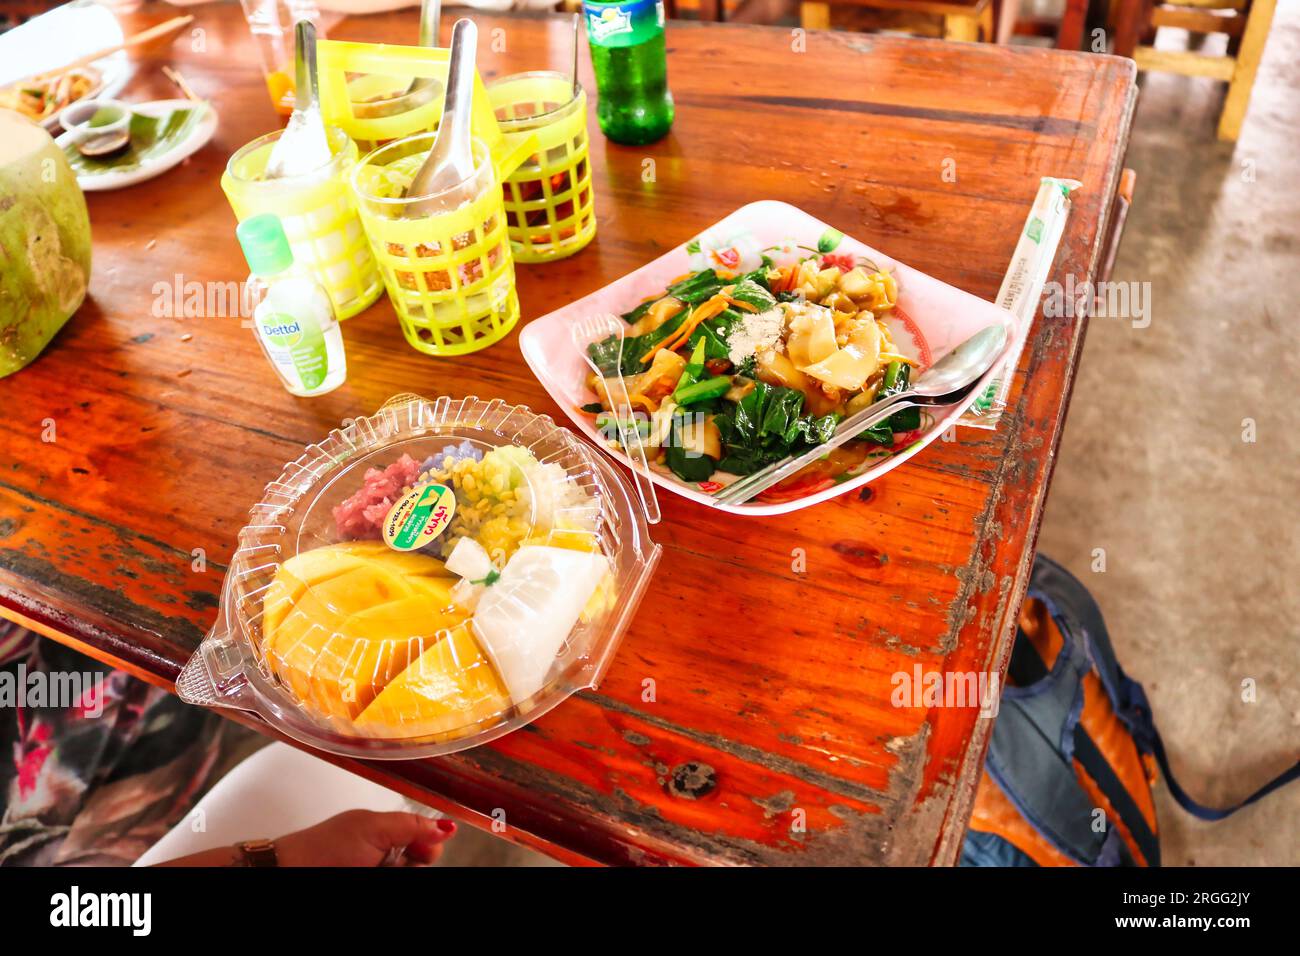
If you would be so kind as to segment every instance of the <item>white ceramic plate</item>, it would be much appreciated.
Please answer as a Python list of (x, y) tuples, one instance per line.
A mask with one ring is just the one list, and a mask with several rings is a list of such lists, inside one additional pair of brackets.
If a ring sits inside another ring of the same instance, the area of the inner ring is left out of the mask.
[[(171, 169), (201, 148), (213, 137), (218, 125), (217, 114), (210, 104), (181, 99), (172, 99), (129, 105), (134, 112), (150, 116), (161, 116), (176, 109), (193, 108), (205, 111), (195, 124), (167, 150), (150, 157), (138, 165), (107, 168), (93, 172), (77, 172), (77, 182), (84, 191), (101, 191), (127, 187), (153, 178)], [(72, 144), (71, 135), (65, 132), (55, 142), (62, 148)]]

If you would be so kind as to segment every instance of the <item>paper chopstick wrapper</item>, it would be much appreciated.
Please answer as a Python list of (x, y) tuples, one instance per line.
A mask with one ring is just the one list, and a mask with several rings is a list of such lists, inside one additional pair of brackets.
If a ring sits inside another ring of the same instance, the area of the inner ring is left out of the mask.
[(1013, 345), (1005, 364), (996, 377), (959, 420), (958, 425), (995, 429), (1005, 408), (1012, 379), (1034, 319), (1038, 313), (1044, 287), (1051, 270), (1070, 209), (1069, 194), (1082, 185), (1074, 180), (1044, 177), (1023, 228), (1009, 267), (994, 302), (1013, 315)]

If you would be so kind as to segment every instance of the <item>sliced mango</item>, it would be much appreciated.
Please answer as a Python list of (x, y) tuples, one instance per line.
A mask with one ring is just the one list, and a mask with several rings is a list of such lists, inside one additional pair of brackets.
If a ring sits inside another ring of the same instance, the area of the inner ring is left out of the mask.
[(354, 720), (391, 681), (447, 631), (464, 621), (465, 612), (455, 609), (450, 594), (454, 582), (438, 559), (423, 554), (395, 552), (381, 542), (352, 542), (305, 551), (283, 564), (264, 596), (262, 650), (269, 667), (302, 702), (325, 714)]
[(380, 737), (423, 735), (454, 732), (494, 720), (509, 707), (509, 700), (493, 668), (466, 627), (459, 627), (413, 662), (384, 689), (355, 721), (357, 728)]
[[(394, 550), (381, 541), (358, 541), (334, 546), (345, 554), (378, 564), (390, 570), (409, 576), (432, 577), (455, 577), (445, 569), (444, 561), (421, 552), (400, 552)], [(312, 553), (327, 549), (315, 549)]]

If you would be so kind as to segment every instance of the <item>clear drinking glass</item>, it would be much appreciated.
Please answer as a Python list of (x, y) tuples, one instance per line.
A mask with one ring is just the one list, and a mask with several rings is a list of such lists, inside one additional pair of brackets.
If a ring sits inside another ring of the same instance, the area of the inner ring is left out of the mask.
[(517, 322), (520, 314), (510, 245), (506, 232), (502, 192), (488, 147), (480, 139), (474, 142), (475, 172), (467, 180), (435, 194), (408, 197), (405, 192), (432, 146), (436, 133), (423, 133), (394, 142), (365, 156), (354, 169), (351, 180), (362, 222), (405, 337), (415, 349), (437, 356), (462, 355), (487, 347), (504, 337)]
[(293, 111), (295, 93), (294, 46), (294, 24), (301, 19), (309, 20), (316, 26), (319, 39), (325, 37), (319, 10), (314, 0), (239, 0), (258, 51), (270, 99), (277, 112), (287, 116)]
[(533, 71), (506, 76), (492, 83), (487, 90), (499, 124), (507, 141), (535, 133), (539, 149), (510, 175), (503, 187), (508, 232), (515, 258), (522, 262), (546, 262), (574, 254), (591, 241), (596, 231), (587, 128), (586, 93), (579, 87), (576, 92), (570, 75), (553, 71)]
[(283, 131), (274, 131), (247, 144), (230, 157), (221, 185), (239, 222), (264, 213), (276, 214), (282, 222), (297, 264), (313, 273), (327, 291), (340, 318), (345, 319), (358, 313), (378, 299), (383, 287), (377, 267), (361, 225), (347, 178), (359, 155), (356, 145), (339, 128), (327, 127), (327, 135), (333, 153), (329, 164), (308, 175), (266, 180), (263, 175), (270, 153)]

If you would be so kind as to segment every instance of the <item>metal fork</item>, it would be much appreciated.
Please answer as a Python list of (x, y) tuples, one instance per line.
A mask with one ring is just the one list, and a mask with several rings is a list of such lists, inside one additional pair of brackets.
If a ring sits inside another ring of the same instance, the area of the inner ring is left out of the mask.
[[(661, 520), (661, 514), (645, 450), (633, 413), (621, 367), (626, 325), (621, 319), (610, 313), (592, 315), (576, 321), (570, 328), (571, 341), (589, 367), (601, 378), (605, 378), (607, 391), (612, 399), (621, 443), (629, 458), (637, 489), (648, 523), (655, 524)], [(607, 339), (612, 335), (617, 337), (619, 347), (618, 356), (618, 369), (614, 377), (606, 378), (588, 351), (588, 345)]]

